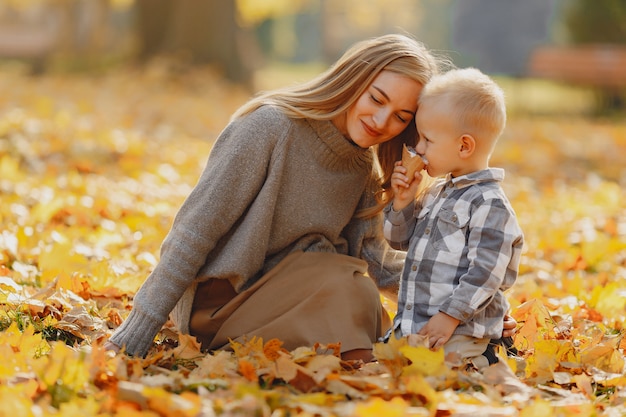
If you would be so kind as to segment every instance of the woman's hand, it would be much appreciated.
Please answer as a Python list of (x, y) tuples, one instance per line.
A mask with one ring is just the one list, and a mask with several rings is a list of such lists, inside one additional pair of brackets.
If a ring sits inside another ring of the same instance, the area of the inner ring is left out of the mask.
[(414, 178), (410, 178), (406, 176), (407, 169), (402, 165), (402, 161), (397, 161), (394, 166), (394, 170), (391, 177), (391, 187), (394, 193), (393, 207), (395, 211), (400, 211), (414, 200), (420, 183), (422, 179), (421, 173), (416, 171)]
[(118, 354), (121, 349), (120, 347), (113, 343), (107, 340), (104, 345), (104, 349), (106, 350), (113, 351)]

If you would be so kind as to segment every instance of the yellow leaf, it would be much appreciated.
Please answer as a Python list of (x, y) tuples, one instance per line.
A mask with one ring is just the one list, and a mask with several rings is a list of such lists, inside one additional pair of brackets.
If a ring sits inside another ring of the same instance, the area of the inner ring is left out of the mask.
[(199, 397), (195, 393), (185, 392), (180, 395), (170, 393), (161, 388), (145, 387), (142, 393), (147, 397), (148, 405), (150, 409), (157, 412), (160, 416), (171, 417), (195, 417), (201, 412), (201, 402)]
[(587, 349), (581, 353), (581, 359), (584, 365), (588, 367), (594, 367), (609, 373), (619, 373), (623, 371), (625, 363), (624, 357), (618, 350), (613, 347), (604, 345), (597, 345)]
[(194, 379), (215, 378), (229, 376), (236, 376), (237, 365), (230, 352), (224, 351), (218, 351), (211, 354), (206, 354), (197, 364), (197, 368), (191, 371), (190, 378)]
[(373, 346), (373, 354), (376, 359), (387, 367), (394, 377), (397, 377), (401, 375), (403, 371), (403, 367), (407, 364), (407, 358), (401, 353), (400, 348), (407, 345), (407, 339), (403, 338), (397, 339), (393, 333), (387, 343), (375, 343)]
[(239, 359), (238, 364), (238, 370), (241, 375), (251, 382), (257, 382), (258, 378), (255, 367), (252, 363), (244, 359)]
[(597, 373), (592, 376), (593, 381), (603, 386), (608, 387), (626, 387), (626, 376), (621, 373), (617, 374)]
[(423, 405), (427, 406), (437, 404), (438, 400), (438, 395), (436, 389), (433, 388), (422, 375), (412, 375), (404, 381), (407, 392), (411, 393), (419, 397), (423, 404)]
[(554, 371), (555, 371), (559, 363), (560, 355), (559, 351), (562, 345), (562, 341), (552, 340), (542, 340), (536, 342), (534, 346), (535, 350), (533, 355), (529, 357), (527, 361), (526, 372), (527, 377), (531, 377), (536, 378), (539, 382), (544, 382), (552, 380)]
[(59, 408), (59, 414), (65, 417), (73, 417), (98, 416), (101, 406), (95, 398), (91, 397), (83, 398), (78, 397), (73, 399), (69, 402), (62, 403)]
[(266, 358), (270, 360), (275, 360), (280, 356), (280, 352), (287, 352), (282, 348), (283, 342), (278, 339), (270, 339), (263, 347), (263, 352)]
[(539, 398), (538, 398), (528, 406), (522, 409), (519, 416), (522, 417), (552, 417), (555, 415), (553, 406), (549, 402)]
[(35, 334), (35, 328), (30, 324), (25, 327), (23, 331), (20, 331), (17, 322), (13, 321), (7, 330), (0, 333), (0, 344), (10, 346), (12, 352), (18, 356), (22, 356), (26, 358), (31, 358), (42, 355), (48, 351), (49, 347), (48, 343), (43, 339), (40, 333)]
[(74, 252), (71, 242), (56, 243), (49, 249), (40, 254), (38, 263), (40, 271), (55, 272), (53, 273), (69, 272), (88, 271), (90, 267), (90, 261), (83, 256)]
[(248, 340), (243, 343), (236, 341), (231, 341), (230, 345), (234, 352), (236, 357), (241, 358), (247, 356), (256, 356), (263, 355), (263, 339), (258, 337), (254, 336), (249, 340)]
[(345, 400), (345, 395), (330, 394), (325, 392), (317, 392), (315, 393), (305, 393), (294, 396), (292, 402), (294, 406), (298, 407), (302, 404), (309, 404), (317, 406), (331, 406), (337, 402)]
[(403, 417), (407, 415), (407, 409), (409, 408), (409, 404), (405, 400), (400, 397), (395, 397), (388, 401), (376, 397), (366, 402), (357, 403), (354, 415), (361, 417), (379, 417), (383, 416), (388, 417)]
[(512, 312), (513, 318), (522, 323), (519, 328), (515, 336), (515, 345), (527, 350), (534, 345), (539, 339), (553, 334), (553, 330), (555, 326), (554, 322), (548, 310), (542, 302), (536, 299), (525, 302)]
[(387, 314), (390, 321), (393, 321), (394, 316), (396, 311), (397, 311), (397, 303), (381, 294), (380, 297), (381, 303), (383, 307), (383, 314)]
[(319, 355), (312, 357), (310, 361), (304, 366), (312, 376), (317, 383), (321, 383), (326, 377), (328, 375), (334, 372), (337, 372), (341, 370), (341, 360), (339, 357), (332, 355)]
[(512, 316), (518, 321), (523, 322), (534, 320), (538, 328), (546, 327), (551, 328), (553, 327), (553, 321), (549, 311), (541, 301), (537, 299), (532, 299), (519, 306), (516, 310), (512, 312)]
[(23, 179), (24, 175), (20, 170), (19, 165), (19, 160), (8, 155), (3, 155), (0, 159), (0, 178), (7, 181), (19, 182)]
[(194, 336), (187, 334), (178, 334), (178, 346), (174, 349), (173, 353), (174, 357), (182, 359), (194, 359), (203, 356), (203, 354), (201, 351), (201, 345)]
[(594, 391), (592, 384), (592, 380), (589, 376), (584, 374), (572, 376), (579, 390), (585, 394), (589, 398), (595, 398)]
[(590, 303), (601, 313), (606, 317), (610, 317), (617, 311), (624, 311), (626, 308), (626, 291), (624, 288), (623, 283), (615, 282), (611, 282), (603, 286), (597, 286), (593, 289)]
[(288, 382), (294, 379), (299, 371), (302, 372), (307, 372), (302, 366), (295, 363), (292, 358), (288, 356), (283, 354), (278, 357), (275, 361), (273, 368), (273, 372), (275, 377), (283, 380)]
[(65, 207), (66, 203), (64, 200), (58, 197), (56, 197), (50, 201), (43, 203), (38, 203), (32, 208), (30, 213), (32, 221), (36, 223), (41, 223), (45, 224), (49, 223), (54, 216), (61, 210)]
[(20, 385), (9, 386), (4, 384), (0, 384), (0, 401), (1, 407), (0, 416), (27, 417), (34, 417), (35, 415), (33, 411), (33, 403), (31, 399)]
[(369, 398), (368, 394), (362, 392), (343, 381), (335, 378), (331, 378), (326, 381), (326, 390), (333, 394), (346, 395), (348, 398), (362, 400)]
[(425, 347), (415, 347), (406, 345), (408, 346), (400, 347), (400, 352), (412, 362), (403, 368), (403, 374), (408, 376), (413, 375), (436, 376), (444, 374), (448, 369), (445, 363), (444, 349), (439, 349), (434, 351)]
[(0, 300), (5, 304), (7, 296), (6, 298), (7, 293), (12, 293), (21, 292), (23, 289), (23, 287), (17, 284), (12, 278), (4, 276), (0, 276)]
[(59, 395), (56, 399), (60, 402), (64, 402), (72, 398), (80, 391), (84, 389), (89, 380), (90, 376), (89, 366), (86, 362), (86, 353), (73, 349), (61, 342), (54, 342), (51, 346), (51, 351), (47, 356), (45, 362), (38, 371), (40, 379), (52, 396)]

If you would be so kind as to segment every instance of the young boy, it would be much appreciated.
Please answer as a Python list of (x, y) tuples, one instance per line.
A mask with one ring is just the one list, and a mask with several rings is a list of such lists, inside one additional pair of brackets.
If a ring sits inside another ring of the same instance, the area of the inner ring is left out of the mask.
[(397, 313), (391, 330), (397, 338), (415, 333), (427, 336), (431, 349), (444, 347), (446, 355), (455, 352), (479, 369), (488, 364), (483, 354), (490, 340), (501, 338), (503, 318), (509, 307), (503, 292), (513, 284), (517, 276), (523, 237), (514, 212), (500, 185), (504, 177), (503, 169), (489, 167), (490, 156), (506, 122), (506, 112), (503, 92), (494, 81), (477, 69), (453, 69), (435, 77), (422, 89), (415, 121), (420, 137), (415, 151), (425, 160), (427, 173), (432, 177), (439, 177), (417, 200), (416, 195), (421, 178), (418, 172), (410, 179), (401, 161), (397, 161), (391, 181), (395, 199), (385, 210), (384, 235), (392, 247), (408, 251), (401, 280)]

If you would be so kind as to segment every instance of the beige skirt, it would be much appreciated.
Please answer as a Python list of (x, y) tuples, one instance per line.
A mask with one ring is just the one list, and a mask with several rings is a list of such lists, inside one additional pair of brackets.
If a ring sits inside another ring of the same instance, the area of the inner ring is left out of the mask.
[(230, 340), (243, 342), (255, 336), (260, 337), (265, 341), (275, 338), (282, 340), (284, 349), (291, 350), (301, 346), (312, 346), (316, 343), (341, 343), (341, 352), (357, 349), (369, 349), (390, 325), (389, 317), (382, 306), (378, 290), (373, 280), (366, 275), (367, 265), (365, 261), (349, 256), (327, 253), (296, 252), (291, 254), (247, 290), (237, 294), (227, 280), (212, 279), (198, 285), (195, 295), (189, 325), (190, 334), (198, 338), (205, 350), (228, 349)]

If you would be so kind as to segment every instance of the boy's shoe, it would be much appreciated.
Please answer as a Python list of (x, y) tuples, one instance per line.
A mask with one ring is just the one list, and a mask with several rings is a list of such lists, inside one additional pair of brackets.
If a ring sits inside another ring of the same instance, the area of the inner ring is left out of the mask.
[(502, 338), (496, 339), (491, 339), (490, 343), (485, 351), (482, 355), (486, 357), (490, 365), (497, 363), (499, 360), (496, 354), (496, 348), (499, 344), (504, 347), (507, 354), (507, 356), (517, 356), (518, 352), (514, 346), (512, 337), (506, 337)]

